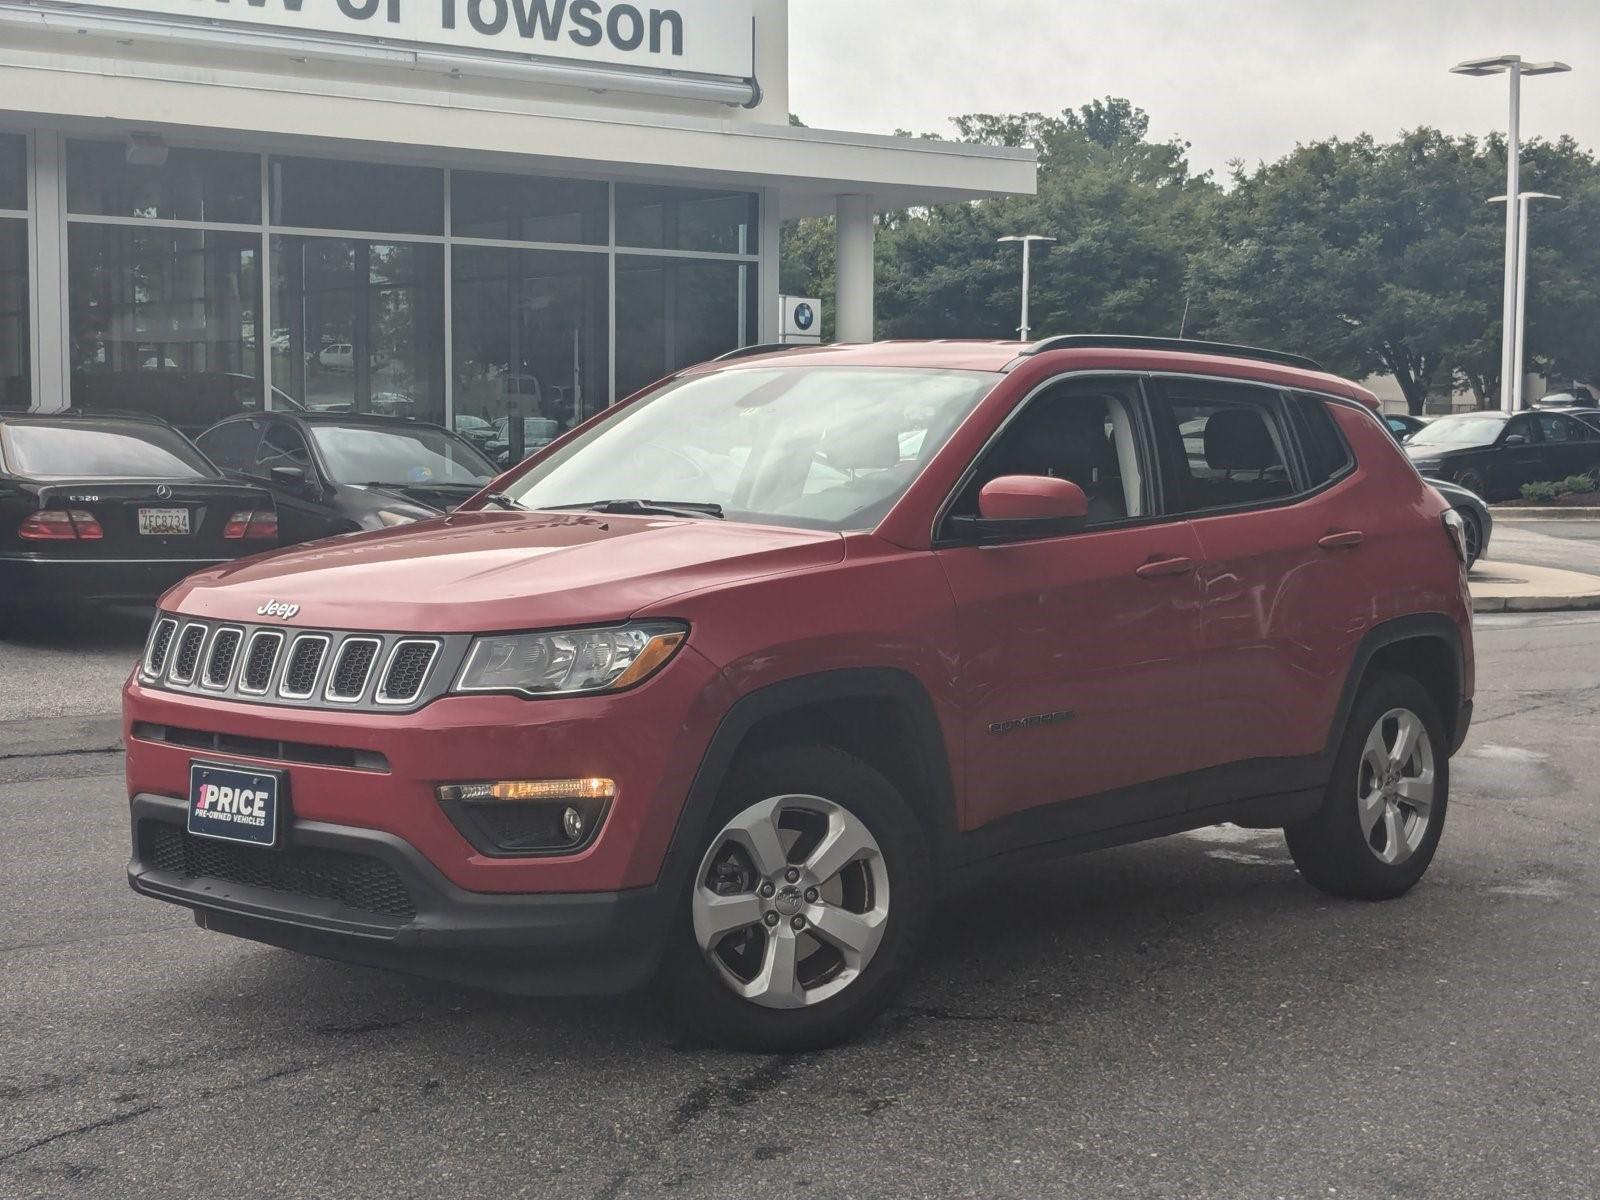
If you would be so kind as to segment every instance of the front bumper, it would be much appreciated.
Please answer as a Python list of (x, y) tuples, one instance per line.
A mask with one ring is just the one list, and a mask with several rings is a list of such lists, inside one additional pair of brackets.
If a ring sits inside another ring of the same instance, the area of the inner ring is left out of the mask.
[(535, 995), (613, 994), (642, 986), (654, 972), (666, 940), (673, 906), (662, 902), (655, 886), (608, 892), (523, 895), (473, 893), (455, 886), (403, 839), (382, 831), (295, 820), (281, 849), (264, 849), (195, 839), (185, 832), (186, 802), (169, 797), (137, 793), (132, 799), (133, 851), (127, 874), (134, 891), (191, 908), (201, 927), (313, 955), (506, 992)]
[(185, 577), (227, 560), (211, 558), (157, 559), (102, 559), (50, 558), (27, 555), (0, 555), (0, 597), (18, 605), (47, 605), (65, 601), (150, 603)]

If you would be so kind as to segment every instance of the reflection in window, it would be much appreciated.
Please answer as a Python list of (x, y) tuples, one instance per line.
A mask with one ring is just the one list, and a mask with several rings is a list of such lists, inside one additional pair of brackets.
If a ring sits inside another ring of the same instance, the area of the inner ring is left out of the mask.
[(271, 336), (274, 385), (313, 411), (369, 412), (443, 422), (443, 257), (442, 246), (282, 236), (272, 239), (274, 329)]
[(27, 222), (20, 219), (0, 219), (0, 410), (29, 408), (31, 395), (28, 252)]
[(22, 135), (0, 133), (0, 208), (20, 211), (28, 209), (26, 141)]
[(248, 224), (260, 223), (260, 156), (235, 152), (170, 148), (162, 165), (141, 165), (129, 162), (127, 142), (90, 142), (73, 140), (67, 143), (68, 210), (73, 214)]
[(755, 193), (706, 191), (650, 185), (617, 184), (617, 245), (640, 248), (689, 250), (716, 253), (757, 254), (758, 197)]
[(604, 245), (609, 239), (608, 186), (605, 182), (455, 171), (451, 176), (452, 231), (455, 236), (505, 240)]
[(202, 428), (231, 413), (261, 407), (261, 364), (256, 338), (259, 280), (259, 238), (250, 234), (140, 227), (72, 224), (69, 229), (69, 291), (73, 405), (150, 412), (186, 429)]
[(754, 265), (634, 256), (617, 257), (617, 396), (618, 400), (672, 372), (749, 344), (758, 326), (755, 306), (758, 294)]
[(437, 169), (318, 159), (273, 157), (270, 161), (271, 220), (274, 225), (320, 229), (437, 235), (443, 233), (443, 173)]
[(520, 431), (522, 454), (538, 448), (605, 406), (609, 398), (608, 361), (607, 257), (601, 254), (555, 251), (515, 251), (459, 246), (453, 252), (454, 287), (453, 298), (456, 429), (504, 466), (514, 460)]

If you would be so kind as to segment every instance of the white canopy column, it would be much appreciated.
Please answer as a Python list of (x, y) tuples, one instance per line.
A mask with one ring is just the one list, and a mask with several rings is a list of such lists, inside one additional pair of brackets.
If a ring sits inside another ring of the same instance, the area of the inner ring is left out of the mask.
[(850, 343), (864, 343), (874, 341), (874, 245), (875, 229), (871, 196), (852, 194), (838, 196), (836, 214), (836, 341)]

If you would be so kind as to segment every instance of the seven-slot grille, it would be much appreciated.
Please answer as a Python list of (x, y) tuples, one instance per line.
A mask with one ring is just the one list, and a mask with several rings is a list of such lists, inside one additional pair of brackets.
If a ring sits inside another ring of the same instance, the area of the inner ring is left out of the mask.
[(158, 615), (147, 644), (141, 677), (147, 686), (288, 707), (353, 708), (392, 710), (416, 708), (446, 692), (472, 641), (471, 635), (416, 636), (411, 634), (309, 630)]

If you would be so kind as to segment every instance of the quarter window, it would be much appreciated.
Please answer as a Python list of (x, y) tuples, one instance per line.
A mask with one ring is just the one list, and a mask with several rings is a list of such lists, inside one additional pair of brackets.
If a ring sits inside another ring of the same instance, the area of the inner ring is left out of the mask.
[(1276, 392), (1254, 387), (1197, 380), (1167, 380), (1153, 388), (1152, 412), (1162, 456), (1168, 512), (1187, 513), (1224, 509), (1272, 501), (1292, 496), (1296, 489), (1289, 466), (1280, 398)]
[(1297, 394), (1292, 397), (1289, 406), (1290, 417), (1300, 444), (1307, 474), (1306, 485), (1313, 490), (1341, 474), (1351, 462), (1350, 451), (1324, 400), (1313, 395)]

